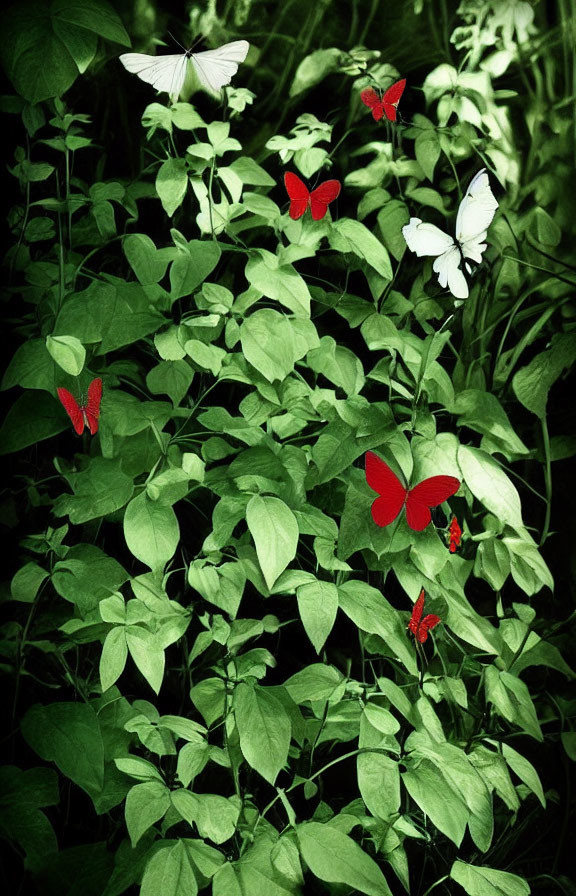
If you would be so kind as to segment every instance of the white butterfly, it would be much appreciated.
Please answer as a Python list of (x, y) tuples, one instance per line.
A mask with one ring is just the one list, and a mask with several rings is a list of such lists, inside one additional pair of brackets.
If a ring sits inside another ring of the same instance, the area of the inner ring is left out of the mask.
[(410, 222), (401, 229), (409, 249), (419, 256), (437, 256), (432, 266), (441, 286), (448, 289), (456, 298), (463, 299), (469, 297), (468, 285), (460, 266), (463, 262), (467, 273), (471, 274), (471, 268), (464, 260), (468, 258), (479, 264), (487, 245), (484, 241), (498, 205), (491, 190), (486, 169), (482, 169), (474, 176), (460, 205), (457, 214), (455, 239), (442, 231), (434, 225), (422, 222), (420, 218), (410, 218)]
[(184, 54), (161, 56), (154, 56), (136, 53), (127, 53), (120, 56), (120, 60), (128, 71), (136, 74), (145, 82), (152, 85), (156, 90), (168, 93), (172, 102), (177, 100), (183, 88), (190, 62), (203, 87), (212, 92), (218, 92), (220, 88), (229, 83), (238, 70), (238, 65), (246, 59), (250, 44), (244, 40), (237, 40), (223, 45), (216, 49), (194, 53), (188, 49)]

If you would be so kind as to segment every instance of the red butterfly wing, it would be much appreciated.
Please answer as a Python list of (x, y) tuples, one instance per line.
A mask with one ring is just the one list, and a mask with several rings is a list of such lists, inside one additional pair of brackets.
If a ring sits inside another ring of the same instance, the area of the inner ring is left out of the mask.
[(436, 626), (441, 620), (436, 614), (428, 614), (425, 618), (421, 620), (416, 636), (420, 643), (424, 643), (428, 636), (428, 631)]
[(340, 193), (341, 187), (341, 183), (335, 179), (322, 182), (310, 195), (311, 214), (314, 221), (322, 219), (325, 215), (329, 204), (337, 198)]
[(422, 531), (431, 521), (430, 509), (440, 504), (456, 492), (460, 486), (460, 481), (454, 477), (441, 475), (428, 478), (409, 490), (406, 501), (406, 514), (408, 525), (415, 531)]
[(77, 434), (82, 434), (84, 427), (84, 417), (81, 409), (78, 403), (72, 394), (66, 389), (61, 387), (57, 389), (58, 396), (72, 423)]
[(449, 528), (450, 543), (449, 541), (449, 551), (454, 554), (461, 543), (461, 538), (462, 532), (457, 519), (454, 515)]
[(382, 117), (384, 113), (384, 107), (383, 102), (378, 93), (372, 88), (367, 88), (361, 92), (360, 97), (363, 103), (372, 110), (373, 117), (375, 121), (379, 121)]
[(406, 79), (402, 79), (389, 87), (384, 94), (382, 101), (383, 108), (387, 117), (391, 121), (396, 121), (396, 108), (405, 88), (406, 83)]
[(284, 176), (285, 187), (290, 199), (290, 204), (289, 215), (294, 220), (298, 220), (305, 212), (310, 200), (310, 193), (307, 187), (298, 176), (291, 172), (286, 172)]
[(423, 610), (425, 597), (424, 589), (422, 589), (418, 598), (414, 606), (411, 618), (408, 624), (408, 628), (413, 634), (417, 635)]
[(378, 526), (385, 527), (394, 521), (400, 512), (406, 499), (407, 491), (396, 475), (389, 466), (372, 452), (368, 451), (365, 459), (366, 479), (369, 486), (381, 496), (372, 503), (371, 511), (374, 521)]
[(87, 424), (93, 436), (98, 430), (98, 423), (102, 393), (102, 382), (101, 378), (95, 378), (91, 383), (88, 389), (88, 395), (86, 407), (84, 409)]

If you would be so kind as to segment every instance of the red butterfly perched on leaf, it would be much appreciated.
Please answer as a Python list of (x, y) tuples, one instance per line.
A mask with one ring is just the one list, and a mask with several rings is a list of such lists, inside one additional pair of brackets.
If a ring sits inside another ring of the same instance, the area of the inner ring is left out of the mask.
[(460, 486), (460, 481), (452, 476), (440, 475), (427, 478), (413, 488), (407, 489), (388, 465), (372, 452), (368, 450), (365, 461), (366, 477), (368, 485), (380, 495), (372, 504), (371, 511), (374, 521), (378, 526), (385, 527), (394, 521), (404, 506), (406, 510), (406, 519), (409, 527), (415, 531), (422, 531), (431, 521), (430, 508), (438, 506), (454, 494)]
[(77, 434), (81, 435), (86, 424), (93, 436), (98, 431), (98, 422), (102, 392), (102, 379), (98, 377), (91, 382), (88, 388), (86, 403), (81, 405), (66, 388), (57, 388), (58, 396), (72, 423)]
[(457, 518), (454, 515), (449, 527), (449, 549), (450, 553), (455, 553), (461, 542), (462, 531), (459, 525)]
[(375, 121), (379, 121), (385, 114), (389, 121), (396, 121), (398, 104), (405, 88), (406, 83), (406, 79), (402, 79), (389, 87), (383, 95), (372, 88), (367, 88), (361, 92), (360, 97), (363, 103), (372, 110), (372, 114)]
[(412, 615), (408, 625), (409, 630), (413, 633), (418, 642), (423, 643), (427, 640), (429, 630), (435, 627), (442, 620), (436, 614), (429, 614), (422, 618), (425, 599), (425, 591), (422, 589), (413, 609)]
[(286, 172), (284, 176), (285, 186), (290, 199), (289, 215), (293, 220), (297, 220), (304, 215), (306, 209), (310, 207), (313, 220), (320, 220), (325, 216), (329, 204), (337, 198), (341, 190), (341, 183), (335, 179), (324, 182), (311, 192), (297, 175), (291, 172)]

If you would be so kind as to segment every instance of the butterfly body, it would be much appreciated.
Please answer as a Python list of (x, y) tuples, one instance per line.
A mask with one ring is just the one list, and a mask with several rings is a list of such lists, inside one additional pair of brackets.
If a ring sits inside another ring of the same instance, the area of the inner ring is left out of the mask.
[(371, 512), (374, 522), (383, 528), (393, 522), (404, 507), (408, 526), (415, 531), (422, 531), (431, 521), (430, 509), (442, 503), (455, 493), (460, 486), (460, 481), (454, 477), (443, 475), (429, 477), (410, 489), (406, 488), (389, 466), (372, 452), (366, 452), (365, 466), (368, 485), (380, 495), (372, 504)]
[(325, 181), (311, 192), (299, 177), (291, 172), (286, 172), (284, 176), (285, 187), (290, 199), (289, 215), (293, 220), (297, 220), (303, 216), (309, 207), (314, 221), (320, 220), (325, 216), (329, 204), (337, 198), (341, 189), (341, 183), (336, 179)]
[(406, 79), (402, 79), (389, 87), (382, 96), (372, 88), (367, 88), (361, 92), (360, 96), (361, 100), (367, 107), (371, 109), (374, 120), (379, 122), (385, 114), (389, 121), (396, 121), (398, 104), (404, 90), (406, 83)]
[(238, 40), (223, 45), (215, 49), (195, 53), (190, 49), (179, 55), (155, 56), (137, 53), (126, 53), (118, 57), (128, 71), (137, 75), (145, 82), (152, 85), (158, 92), (167, 92), (172, 102), (177, 100), (183, 89), (189, 67), (192, 67), (202, 86), (210, 92), (217, 93), (224, 85), (229, 84), (238, 69), (238, 65), (246, 59), (250, 44), (244, 40)]
[(434, 225), (423, 222), (420, 218), (411, 217), (409, 223), (401, 228), (408, 247), (418, 256), (435, 256), (433, 267), (441, 287), (446, 288), (457, 298), (467, 298), (469, 294), (468, 285), (462, 269), (463, 265), (469, 274), (471, 270), (466, 258), (480, 265), (487, 245), (484, 241), (498, 206), (490, 187), (488, 176), (485, 169), (481, 169), (473, 178), (458, 209), (454, 239)]
[(102, 378), (95, 378), (89, 385), (85, 404), (80, 404), (72, 394), (66, 388), (57, 388), (57, 394), (70, 419), (77, 434), (81, 435), (86, 426), (93, 436), (97, 431), (102, 393)]
[(441, 618), (434, 614), (430, 614), (423, 616), (425, 597), (425, 591), (422, 589), (413, 609), (412, 615), (408, 625), (409, 630), (413, 633), (416, 639), (419, 643), (423, 643), (427, 640), (429, 631), (441, 622)]

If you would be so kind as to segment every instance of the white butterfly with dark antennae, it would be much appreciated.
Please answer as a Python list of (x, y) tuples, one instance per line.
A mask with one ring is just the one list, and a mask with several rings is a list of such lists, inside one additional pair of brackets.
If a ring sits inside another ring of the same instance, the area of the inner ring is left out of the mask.
[(498, 206), (497, 202), (491, 190), (486, 169), (481, 169), (472, 179), (458, 209), (456, 224), (456, 235), (454, 239), (434, 225), (422, 222), (420, 218), (410, 218), (410, 222), (401, 229), (408, 247), (419, 256), (436, 256), (433, 266), (441, 287), (448, 288), (455, 297), (461, 299), (467, 298), (469, 294), (468, 284), (461, 269), (462, 263), (469, 275), (472, 267), (465, 261), (466, 257), (479, 264), (487, 245), (484, 241)]
[(210, 92), (216, 92), (229, 83), (238, 70), (238, 65), (246, 59), (250, 44), (244, 40), (238, 40), (223, 45), (215, 49), (193, 53), (190, 48), (182, 54), (161, 56), (154, 56), (137, 53), (127, 53), (120, 56), (120, 60), (128, 71), (135, 74), (158, 91), (168, 92), (171, 102), (176, 102), (181, 93), (188, 73), (190, 63), (202, 86)]

